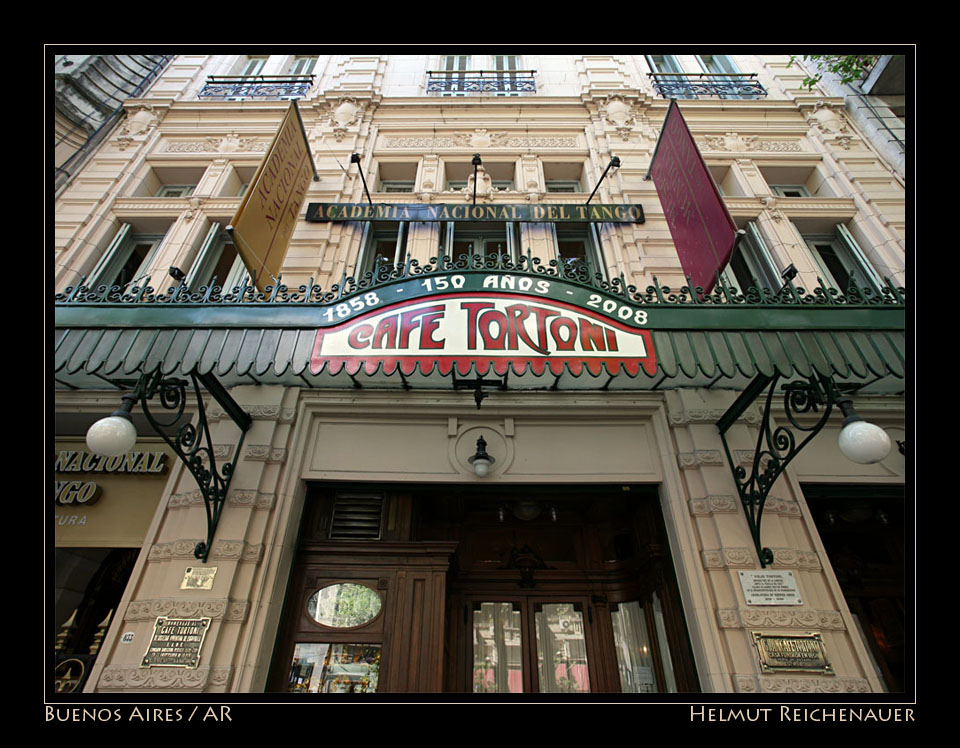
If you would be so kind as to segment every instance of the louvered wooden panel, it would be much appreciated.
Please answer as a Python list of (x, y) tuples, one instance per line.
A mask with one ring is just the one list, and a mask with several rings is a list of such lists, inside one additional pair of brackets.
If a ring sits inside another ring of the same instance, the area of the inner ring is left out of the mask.
[(339, 496), (335, 501), (329, 538), (334, 539), (379, 539), (381, 534), (381, 524), (383, 504), (383, 498), (379, 496), (361, 495)]

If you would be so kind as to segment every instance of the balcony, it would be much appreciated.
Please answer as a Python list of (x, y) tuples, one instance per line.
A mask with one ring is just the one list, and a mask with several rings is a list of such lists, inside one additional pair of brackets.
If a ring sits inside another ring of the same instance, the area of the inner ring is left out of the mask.
[(203, 88), (198, 94), (199, 98), (214, 98), (232, 100), (250, 98), (266, 99), (271, 98), (287, 99), (304, 97), (313, 85), (314, 75), (277, 75), (273, 76), (251, 75), (249, 76), (209, 76)]
[(689, 99), (704, 96), (714, 96), (727, 99), (751, 99), (767, 96), (767, 92), (757, 80), (756, 74), (731, 74), (709, 73), (698, 74), (680, 73), (649, 73), (654, 88), (663, 98), (680, 99)]
[(500, 70), (482, 71), (427, 71), (426, 93), (431, 94), (457, 96), (470, 94), (515, 95), (536, 93), (535, 70), (523, 71), (506, 71)]

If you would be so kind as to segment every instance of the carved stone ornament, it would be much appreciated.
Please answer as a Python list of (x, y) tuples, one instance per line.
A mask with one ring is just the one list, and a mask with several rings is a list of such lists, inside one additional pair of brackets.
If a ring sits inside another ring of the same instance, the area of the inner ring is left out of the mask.
[(330, 120), (333, 130), (334, 137), (339, 143), (345, 137), (349, 128), (358, 123), (363, 111), (363, 107), (353, 97), (343, 97), (331, 103)]
[(601, 114), (606, 122), (613, 126), (624, 141), (628, 140), (630, 135), (634, 130), (637, 123), (635, 114), (631, 106), (620, 96), (613, 96), (607, 98), (601, 106)]
[(729, 152), (799, 152), (803, 150), (799, 141), (795, 139), (787, 140), (766, 140), (754, 135), (741, 135), (735, 132), (729, 132), (722, 135), (703, 135), (694, 139), (701, 151)]
[(128, 114), (118, 133), (123, 136), (137, 136), (142, 135), (157, 125), (159, 121), (159, 115), (155, 112), (154, 107), (150, 104), (145, 103), (139, 105)]

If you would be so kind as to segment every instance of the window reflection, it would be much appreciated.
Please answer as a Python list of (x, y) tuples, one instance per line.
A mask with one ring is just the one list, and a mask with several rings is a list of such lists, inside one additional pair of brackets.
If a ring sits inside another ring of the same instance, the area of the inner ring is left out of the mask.
[(482, 603), (479, 610), (473, 611), (473, 693), (522, 693), (521, 615), (519, 611), (515, 611), (510, 603)]
[(379, 614), (381, 607), (381, 599), (375, 591), (365, 586), (356, 584), (333, 584), (319, 590), (310, 597), (307, 604), (307, 611), (313, 619), (324, 625), (336, 628), (346, 628), (358, 626), (368, 623)]
[(371, 693), (377, 691), (381, 649), (380, 645), (306, 643), (298, 643), (295, 648), (287, 690), (293, 693)]
[(539, 687), (541, 693), (590, 692), (589, 672), (584, 635), (583, 615), (572, 603), (558, 604), (544, 604), (535, 614)]

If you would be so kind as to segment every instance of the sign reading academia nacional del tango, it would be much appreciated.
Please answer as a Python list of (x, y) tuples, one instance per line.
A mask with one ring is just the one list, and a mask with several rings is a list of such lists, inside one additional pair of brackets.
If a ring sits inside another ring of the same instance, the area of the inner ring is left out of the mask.
[(475, 366), (478, 373), (543, 372), (599, 375), (603, 373), (637, 375), (641, 367), (652, 376), (656, 371), (656, 358), (646, 308), (551, 276), (543, 277), (497, 272), (440, 273), (383, 285), (323, 310), (309, 366), (312, 372), (394, 373), (432, 372), (466, 374)]
[(489, 204), (482, 205), (464, 204), (321, 203), (309, 203), (305, 219), (310, 222), (373, 221), (456, 222), (483, 222), (556, 223), (561, 222), (644, 223), (645, 219), (642, 206), (634, 204)]

